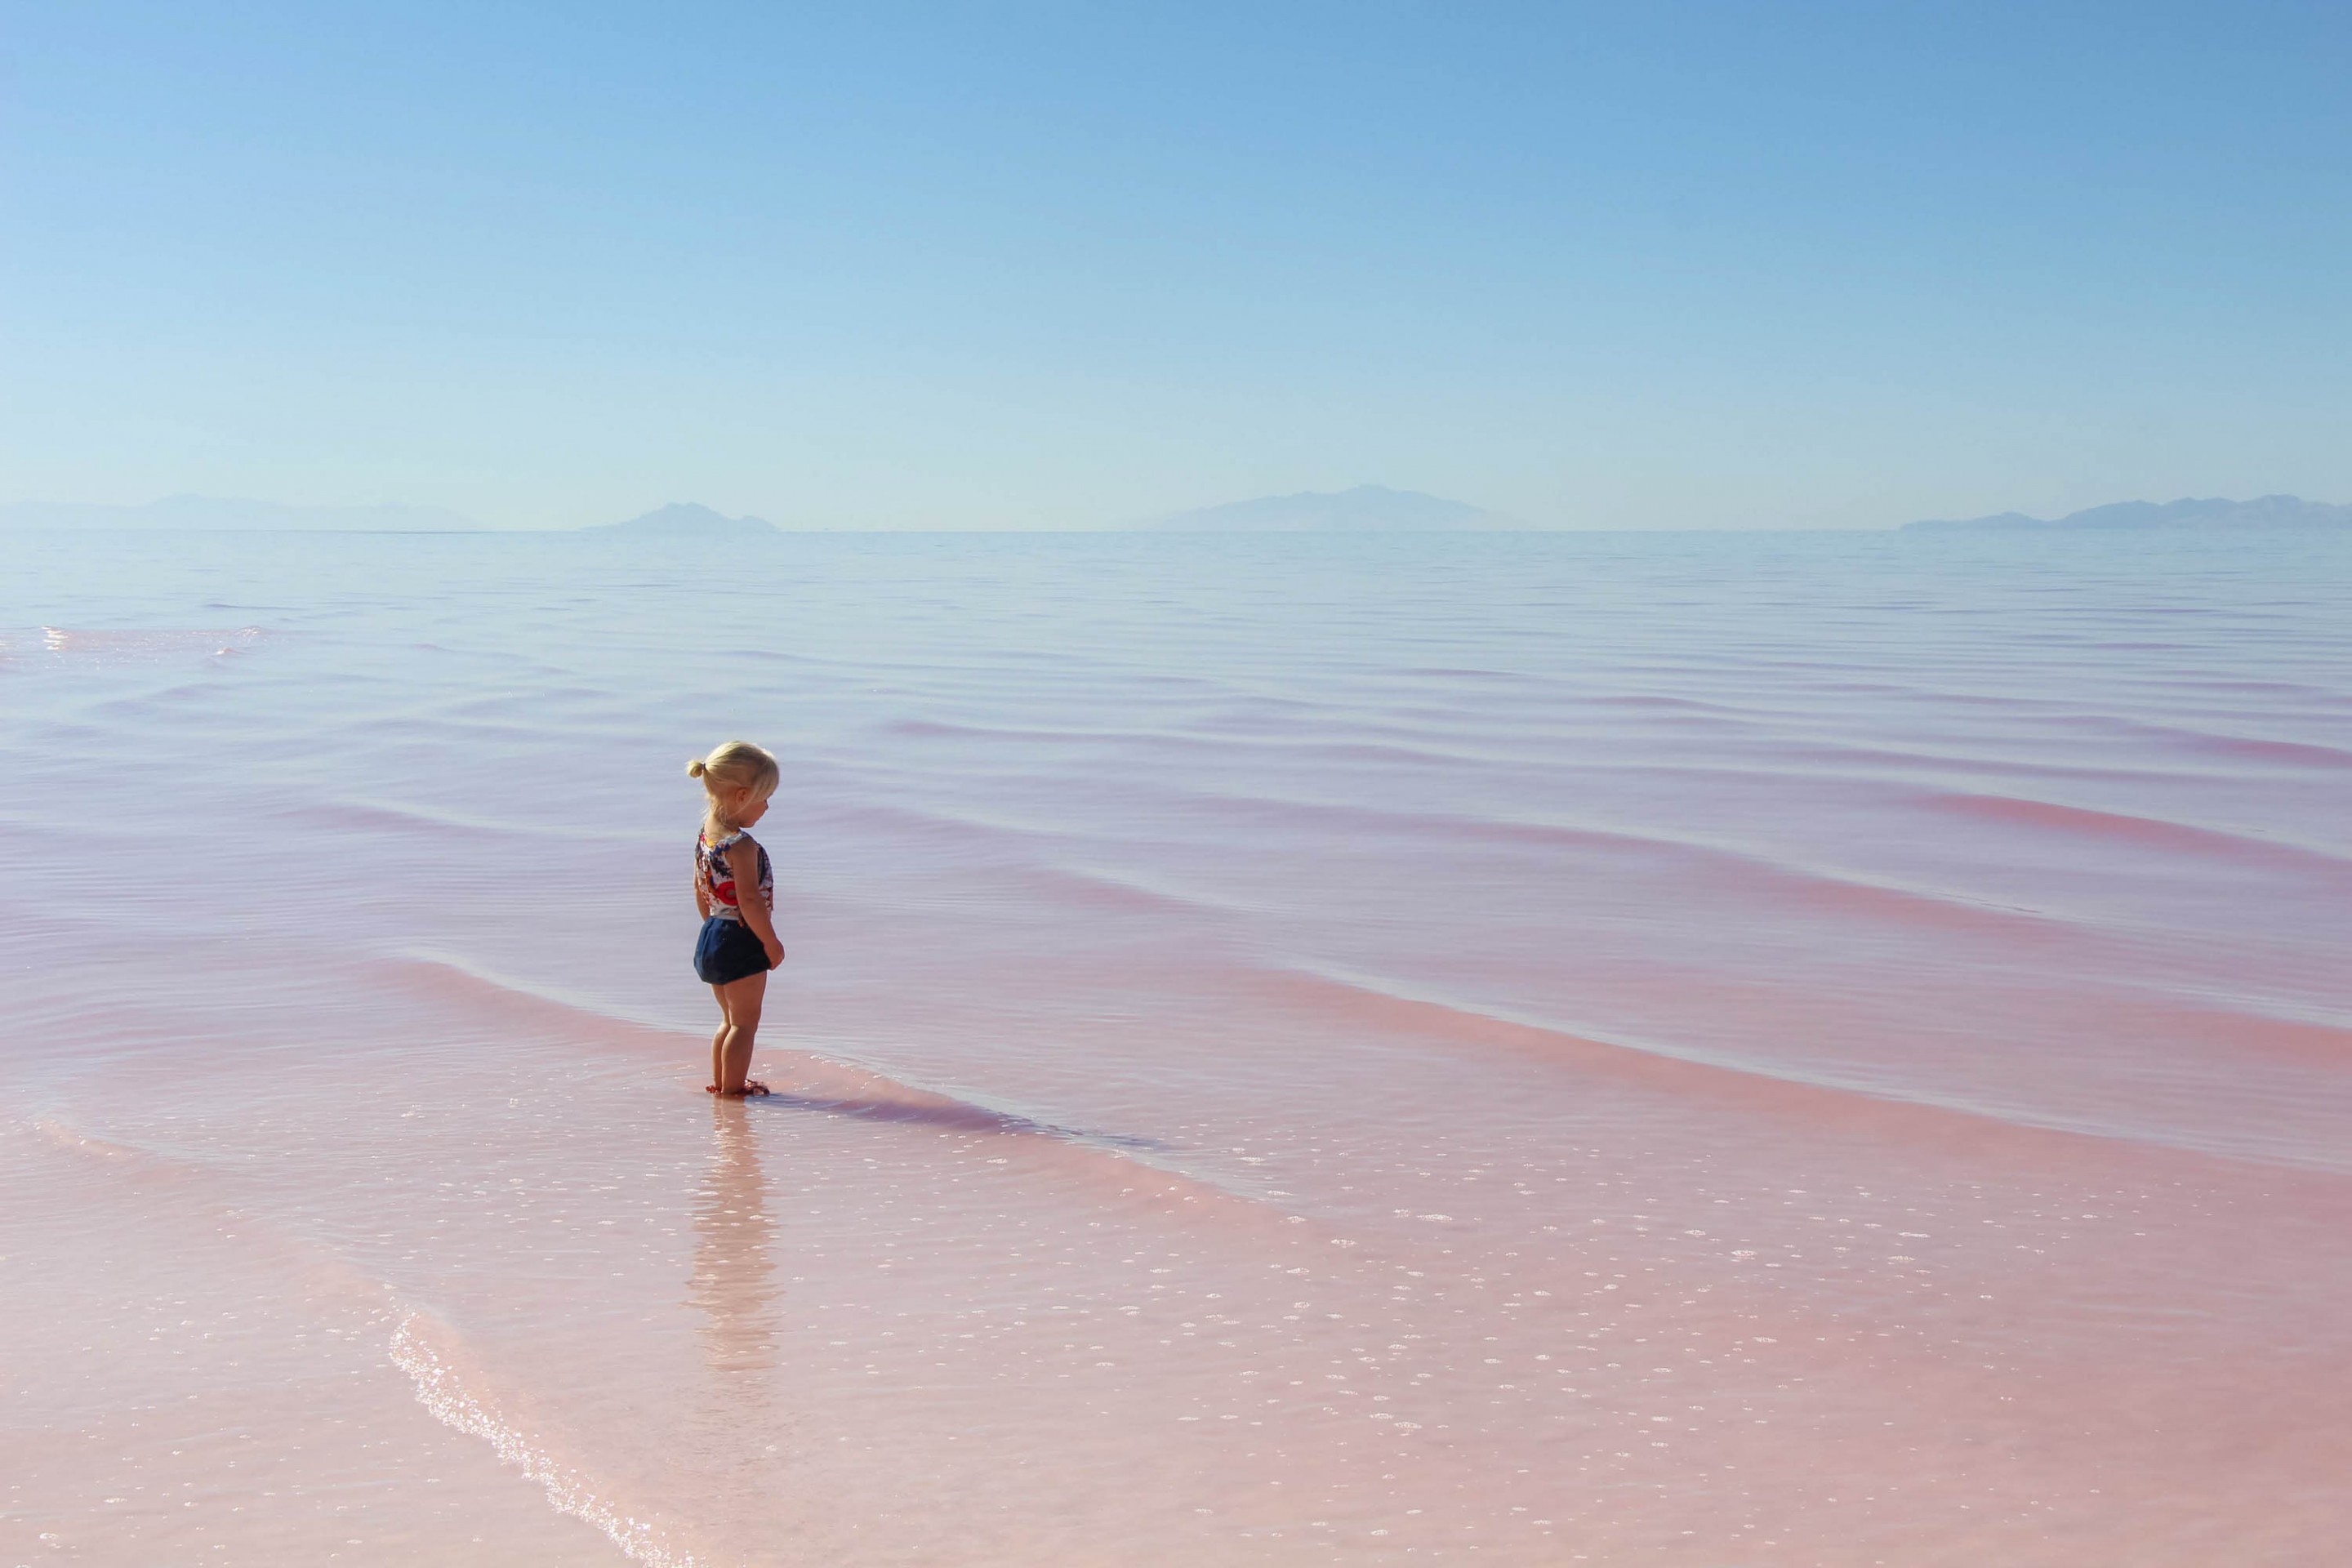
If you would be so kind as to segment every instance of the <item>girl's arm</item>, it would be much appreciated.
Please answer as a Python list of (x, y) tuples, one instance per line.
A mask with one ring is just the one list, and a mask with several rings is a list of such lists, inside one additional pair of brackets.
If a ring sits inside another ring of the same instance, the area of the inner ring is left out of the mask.
[(740, 839), (727, 849), (728, 860), (736, 889), (740, 911), (751, 931), (760, 938), (768, 955), (771, 968), (782, 963), (785, 955), (773, 926), (772, 912), (759, 894), (759, 847), (747, 837)]
[(705, 880), (699, 850), (695, 853), (693, 879), (693, 889), (698, 919), (708, 920), (712, 910), (711, 899)]

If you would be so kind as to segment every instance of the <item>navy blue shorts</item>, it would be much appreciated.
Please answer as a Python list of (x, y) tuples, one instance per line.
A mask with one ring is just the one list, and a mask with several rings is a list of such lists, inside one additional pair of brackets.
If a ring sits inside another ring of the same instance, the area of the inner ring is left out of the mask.
[(713, 915), (705, 920), (695, 951), (695, 971), (704, 983), (720, 986), (752, 975), (768, 973), (771, 966), (763, 942), (743, 921)]

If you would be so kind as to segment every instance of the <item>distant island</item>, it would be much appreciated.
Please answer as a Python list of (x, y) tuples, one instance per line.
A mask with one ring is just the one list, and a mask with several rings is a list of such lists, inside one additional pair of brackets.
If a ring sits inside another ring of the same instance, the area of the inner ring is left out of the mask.
[(766, 521), (753, 516), (729, 517), (699, 503), (672, 503), (635, 518), (616, 523), (588, 525), (578, 531), (675, 538), (737, 538), (777, 533), (778, 530)]
[(1152, 519), (1136, 526), (1148, 531), (1178, 531), (1362, 532), (1380, 531), (1497, 531), (1524, 530), (1528, 524), (1469, 504), (1413, 491), (1402, 491), (1370, 484), (1335, 492), (1306, 492), (1237, 501)]
[(352, 506), (312, 506), (183, 494), (143, 504), (23, 502), (0, 505), (0, 528), (86, 531), (192, 531), (465, 532), (484, 531), (482, 523), (445, 509), (400, 505)]
[(2185, 528), (2352, 528), (2352, 505), (2333, 505), (2286, 495), (2269, 495), (2242, 502), (2222, 499), (2183, 499), (2166, 503), (2134, 501), (2114, 503), (2080, 510), (2054, 520), (2042, 520), (2014, 512), (1962, 520), (1928, 520), (1905, 524), (1905, 531), (2147, 530)]

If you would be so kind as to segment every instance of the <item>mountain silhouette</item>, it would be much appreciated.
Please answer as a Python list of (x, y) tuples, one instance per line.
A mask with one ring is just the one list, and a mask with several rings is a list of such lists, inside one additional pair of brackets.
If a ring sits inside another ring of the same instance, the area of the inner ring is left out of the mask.
[(579, 531), (650, 536), (712, 538), (772, 534), (778, 531), (772, 523), (753, 516), (728, 517), (702, 504), (673, 502), (655, 510), (621, 522), (590, 525)]
[(2055, 520), (2042, 520), (2014, 512), (1962, 520), (1929, 520), (1906, 524), (1906, 531), (2094, 530), (2138, 530), (2180, 528), (2352, 527), (2352, 506), (2310, 501), (2288, 495), (2270, 495), (2242, 502), (2222, 499), (2183, 499), (2166, 503), (2126, 501), (2089, 508)]

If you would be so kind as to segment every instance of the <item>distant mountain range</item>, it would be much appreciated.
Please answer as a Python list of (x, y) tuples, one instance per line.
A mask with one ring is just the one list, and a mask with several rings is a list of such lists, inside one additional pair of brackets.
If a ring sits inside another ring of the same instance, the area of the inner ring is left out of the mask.
[(2352, 528), (2352, 505), (2333, 505), (2285, 495), (2270, 495), (2245, 501), (2219, 499), (2183, 499), (2166, 503), (2127, 501), (2090, 508), (2051, 521), (2011, 512), (1971, 519), (1920, 521), (1906, 525), (1906, 531), (2093, 530), (2137, 530), (2186, 528)]
[(729, 517), (698, 503), (670, 503), (657, 510), (622, 522), (587, 526), (579, 531), (677, 538), (724, 538), (772, 534), (780, 531), (764, 520), (752, 516)]
[[(26, 502), (0, 504), (0, 530), (189, 531), (217, 531), (382, 532), (479, 532), (486, 527), (470, 517), (446, 509), (405, 505), (309, 506), (253, 500), (178, 495), (142, 504)], [(1518, 531), (1533, 526), (1506, 515), (1437, 496), (1368, 484), (1333, 492), (1302, 492), (1236, 501), (1150, 519), (1130, 526), (1153, 531), (1355, 533)], [(1919, 521), (1905, 525), (1905, 531), (2123, 531), (2161, 530), (2352, 529), (2352, 507), (2277, 494), (2242, 501), (2216, 498), (2113, 503), (2045, 520), (2013, 512), (1968, 519)], [(625, 521), (584, 526), (575, 531), (625, 536), (685, 539), (741, 539), (783, 531), (758, 516), (730, 517), (700, 503), (672, 503)]]
[(397, 505), (339, 507), (294, 505), (261, 500), (178, 495), (145, 504), (26, 502), (0, 505), (0, 528), (58, 529), (79, 531), (255, 531), (438, 532), (483, 531), (483, 525), (469, 517), (442, 509)]
[(1336, 492), (1307, 492), (1243, 500), (1156, 518), (1137, 525), (1144, 530), (1172, 531), (1367, 532), (1371, 531), (1493, 531), (1523, 530), (1529, 525), (1478, 507), (1415, 491), (1401, 491), (1376, 485), (1364, 485)]

